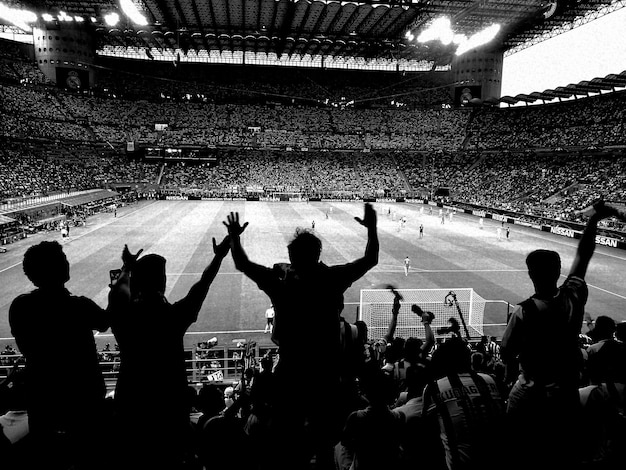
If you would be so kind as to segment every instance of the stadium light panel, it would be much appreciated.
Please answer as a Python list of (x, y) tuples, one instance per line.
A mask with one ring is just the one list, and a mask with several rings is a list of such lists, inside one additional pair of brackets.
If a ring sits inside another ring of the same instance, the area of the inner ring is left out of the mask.
[(60, 11), (58, 16), (58, 20), (61, 21), (65, 22), (69, 22), (73, 21), (73, 18), (63, 11)]
[(80, 16), (74, 16), (74, 20), (77, 22), (81, 23), (84, 22), (84, 18)]
[[(455, 53), (458, 56), (470, 50), (492, 41), (499, 32), (502, 27), (498, 24), (494, 24), (475, 34), (468, 38), (468, 37), (462, 34), (457, 34), (452, 30), (449, 18), (445, 17), (441, 17), (434, 20), (427, 29), (421, 32), (417, 38), (417, 42), (422, 43), (438, 40), (444, 45), (456, 44), (458, 47)], [(410, 42), (414, 37), (410, 30), (404, 35)]]
[(0, 19), (7, 21), (25, 32), (31, 32), (32, 28), (29, 24), (37, 21), (37, 15), (33, 12), (26, 10), (13, 9), (3, 4), (0, 4)]
[(51, 14), (45, 13), (43, 14), (42, 15), (42, 19), (47, 22), (53, 21), (54, 19), (54, 18)]
[(104, 16), (105, 23), (109, 26), (115, 26), (118, 24), (119, 20), (119, 16), (116, 12), (111, 12)]
[(129, 19), (134, 23), (138, 25), (144, 26), (148, 24), (146, 17), (139, 11), (137, 7), (132, 0), (120, 0), (120, 6), (122, 10)]
[(499, 32), (502, 27), (498, 24), (494, 24), (477, 33), (473, 35), (466, 41), (460, 44), (455, 54), (455, 55), (459, 56), (468, 51), (488, 43), (494, 39)]

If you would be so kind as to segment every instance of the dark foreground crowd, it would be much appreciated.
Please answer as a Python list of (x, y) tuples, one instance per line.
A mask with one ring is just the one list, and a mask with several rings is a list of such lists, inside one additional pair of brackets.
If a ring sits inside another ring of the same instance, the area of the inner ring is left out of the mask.
[[(45, 241), (27, 250), (22, 268), (36, 289), (13, 300), (8, 320), (27, 367), (14, 369), (0, 387), (0, 461), (2, 469), (211, 469), (215, 468), (352, 470), (375, 469), (571, 468), (622, 468), (626, 454), (626, 419), (623, 414), (626, 377), (626, 327), (605, 316), (598, 317), (587, 336), (580, 336), (588, 294), (585, 276), (594, 251), (597, 222), (618, 212), (601, 202), (595, 205), (566, 280), (558, 287), (562, 264), (556, 251), (531, 251), (526, 261), (535, 292), (512, 312), (501, 344), (486, 339), (471, 349), (455, 319), (451, 319), (446, 339), (436, 345), (430, 325), (433, 315), (412, 304), (411, 310), (423, 321), (426, 338), (393, 338), (401, 300), (396, 294), (386, 338), (369, 338), (365, 323), (350, 324), (342, 318), (344, 292), (378, 263), (377, 213), (366, 203), (363, 218), (354, 218), (368, 233), (364, 256), (346, 264), (329, 266), (319, 261), (323, 245), (313, 232), (299, 229), (288, 247), (289, 262), (266, 267), (249, 260), (240, 239), (247, 226), (232, 212), (224, 223), (228, 234), (219, 244), (213, 239), (214, 257), (185, 298), (172, 304), (165, 298), (166, 260), (158, 255), (122, 250), (123, 268), (112, 273), (108, 307), (103, 309), (88, 298), (73, 295), (65, 288), (71, 269), (59, 243)], [(221, 264), (230, 250), (237, 268), (269, 296), (275, 311), (272, 339), (279, 348), (279, 358), (263, 357), (260, 370), (249, 368), (236, 390), (207, 385), (198, 392), (187, 383), (183, 343), (185, 332), (194, 323)], [(105, 398), (105, 386), (92, 331), (112, 330), (119, 346), (120, 366), (113, 400)], [(52, 332), (73, 353), (69, 362), (52, 362), (46, 340)], [(159, 339), (158, 361), (147, 360), (144, 337)]]

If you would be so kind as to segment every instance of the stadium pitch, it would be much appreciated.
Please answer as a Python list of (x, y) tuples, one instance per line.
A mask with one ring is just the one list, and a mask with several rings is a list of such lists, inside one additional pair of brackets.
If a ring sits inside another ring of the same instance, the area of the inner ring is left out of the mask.
[[(63, 246), (71, 265), (71, 278), (67, 285), (72, 293), (89, 297), (105, 308), (108, 294), (109, 270), (119, 268), (124, 243), (133, 251), (143, 248), (145, 253), (157, 253), (166, 257), (168, 280), (166, 296), (173, 302), (184, 296), (213, 257), (211, 238), (221, 239), (227, 232), (222, 223), (230, 211), (239, 211), (242, 219), (250, 223), (243, 237), (243, 244), (251, 260), (264, 265), (288, 261), (287, 246), (297, 227), (313, 229), (323, 242), (322, 261), (328, 264), (346, 263), (364, 255), (367, 231), (353, 219), (363, 214), (363, 203), (352, 202), (146, 201), (119, 209), (117, 215), (103, 213), (90, 218), (86, 227), (72, 228), (70, 239), (62, 239), (60, 232), (39, 233), (10, 246), (8, 252), (0, 254), (0, 347), (12, 342), (7, 318), (10, 304), (16, 296), (32, 289), (21, 268), (21, 260), (27, 247), (45, 239), (57, 239)], [(437, 208), (429, 215), (429, 206), (405, 203), (376, 203), (380, 248), (379, 264), (346, 292), (344, 317), (350, 321), (356, 319), (360, 290), (382, 288), (389, 284), (408, 289), (448, 289), (471, 287), (488, 302), (484, 314), (485, 333), (499, 336), (505, 326), (508, 304), (517, 304), (533, 292), (524, 262), (526, 254), (536, 248), (553, 249), (561, 253), (564, 276), (568, 273), (578, 241), (513, 225), (508, 240), (503, 229), (499, 240), (497, 233), (500, 222), (485, 220), (481, 229), (478, 218), (460, 213), (442, 223)], [(222, 345), (238, 338), (252, 339), (261, 344), (270, 344), (269, 336), (263, 333), (269, 300), (252, 282), (237, 271), (229, 254), (224, 261), (200, 314), (187, 337), (187, 347), (216, 335)], [(626, 319), (626, 283), (622, 280), (626, 267), (626, 252), (598, 246), (587, 276), (590, 293), (586, 311), (593, 317), (604, 314), (621, 321)], [(109, 332), (97, 336), (98, 347), (115, 340)], [(145, 337), (146, 348), (158, 348), (159, 339)], [(50, 348), (63, 347), (55, 342), (55, 332), (50, 330)], [(409, 272), (405, 275), (404, 259), (410, 258)], [(424, 227), (422, 239), (419, 235), (420, 224)], [(316, 328), (312, 317), (311, 328)]]

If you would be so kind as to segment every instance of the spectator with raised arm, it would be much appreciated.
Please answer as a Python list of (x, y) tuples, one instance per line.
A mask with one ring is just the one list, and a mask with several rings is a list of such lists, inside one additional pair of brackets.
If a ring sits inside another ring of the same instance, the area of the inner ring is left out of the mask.
[[(183, 341), (186, 331), (197, 319), (199, 312), (224, 258), (229, 250), (229, 240), (227, 236), (219, 245), (213, 237), (214, 258), (184, 298), (172, 304), (165, 298), (166, 280), (165, 258), (156, 254), (149, 254), (140, 258), (141, 250), (133, 256), (125, 245), (122, 256), (123, 264), (120, 277), (113, 285), (109, 295), (112, 330), (120, 347), (121, 366), (116, 386), (115, 400), (120, 419), (123, 446), (120, 455), (125, 467), (176, 469), (181, 465), (186, 446), (191, 442), (189, 412), (186, 402), (187, 392), (187, 380)], [(157, 338), (159, 342), (159, 354), (157, 359), (146, 359), (146, 338)], [(140, 410), (146, 410), (138, 421), (137, 415)], [(146, 386), (147, 381), (155, 381), (154, 385)]]
[(376, 213), (371, 204), (366, 204), (363, 219), (354, 217), (368, 231), (368, 240), (364, 256), (350, 263), (330, 267), (320, 261), (322, 241), (309, 231), (299, 229), (288, 247), (290, 263), (276, 263), (272, 269), (250, 261), (243, 248), (240, 236), (248, 224), (240, 225), (239, 213), (230, 213), (225, 224), (229, 233), (235, 266), (258, 285), (270, 298), (275, 309), (275, 323), (272, 339), (279, 347), (280, 360), (276, 367), (277, 389), (298, 391), (275, 398), (273, 421), (278, 440), (284, 443), (284, 451), (276, 454), (275, 468), (303, 469), (314, 454), (319, 468), (333, 468), (333, 450), (341, 424), (336, 421), (336, 402), (335, 393), (340, 381), (340, 367), (333, 367), (340, 357), (340, 315), (344, 306), (343, 295), (348, 288), (377, 264), (379, 248)]
[(575, 258), (568, 277), (561, 286), (557, 287), (561, 271), (561, 261), (558, 253), (547, 250), (537, 250), (530, 253), (526, 260), (529, 275), (536, 292), (516, 308), (512, 314), (502, 340), (501, 355), (509, 370), (509, 378), (519, 371), (519, 375), (510, 393), (507, 412), (512, 434), (511, 441), (516, 452), (522, 452), (533, 461), (540, 462), (547, 468), (553, 465), (561, 466), (575, 462), (577, 437), (576, 420), (580, 413), (580, 406), (578, 392), (579, 379), (582, 368), (582, 354), (578, 344), (588, 292), (585, 277), (589, 263), (595, 250), (595, 239), (598, 221), (616, 215), (617, 211), (601, 202), (596, 204), (579, 244)]

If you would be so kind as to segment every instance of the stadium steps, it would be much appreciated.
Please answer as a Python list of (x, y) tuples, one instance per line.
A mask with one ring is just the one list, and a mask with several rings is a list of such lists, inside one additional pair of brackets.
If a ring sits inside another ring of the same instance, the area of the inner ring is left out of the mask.
[(156, 183), (158, 185), (160, 185), (165, 171), (165, 163), (163, 163), (160, 168)]
[(478, 155), (480, 156), (469, 166), (468, 171), (472, 171), (478, 166), (486, 159), (487, 155), (486, 153), (482, 152)]
[(402, 169), (400, 169), (400, 166), (395, 156), (394, 156), (392, 152), (390, 155), (393, 162), (397, 169), (398, 173), (402, 180), (404, 184), (404, 188), (408, 191), (412, 191), (412, 188), (407, 177)]
[[(568, 196), (571, 196), (572, 193), (579, 190), (581, 186), (586, 186), (576, 182), (565, 187), (561, 188), (551, 195), (540, 202), (547, 204), (553, 204), (563, 199)], [(561, 196), (564, 191), (568, 192), (567, 196)]]

